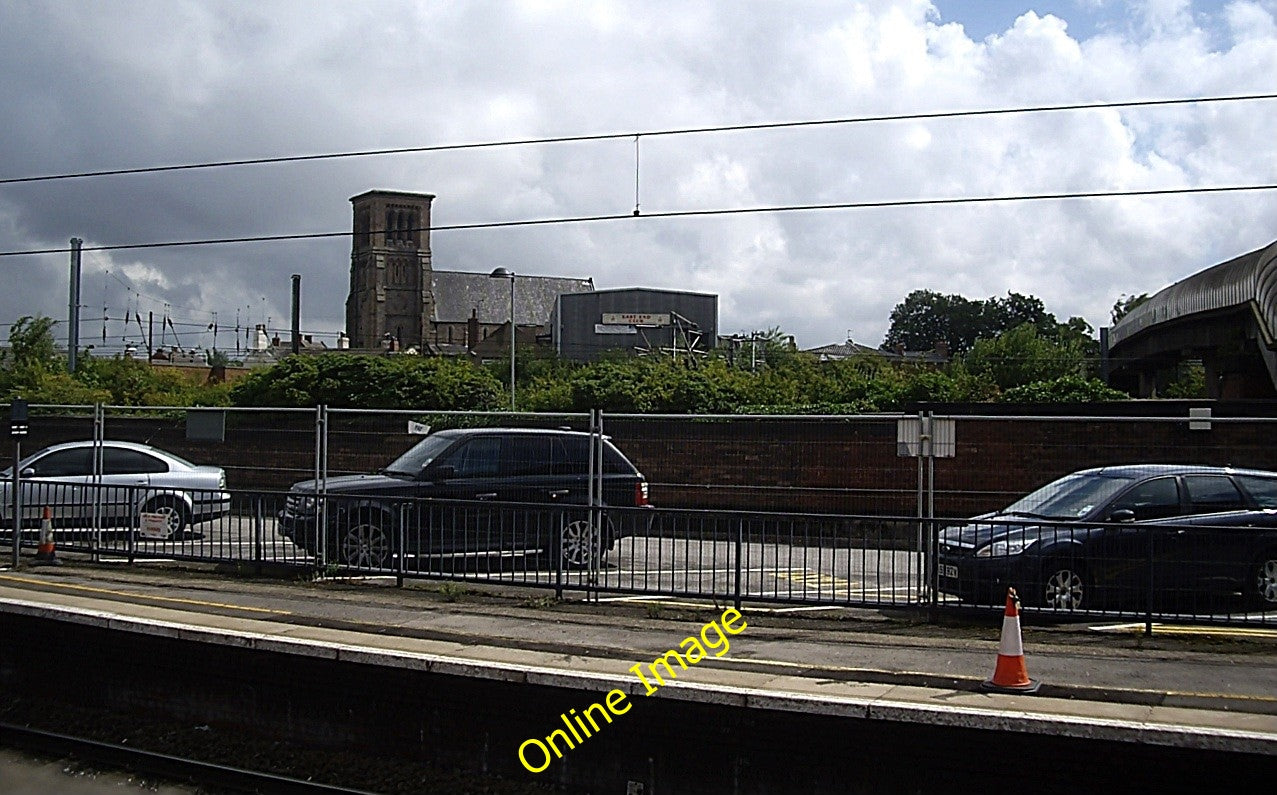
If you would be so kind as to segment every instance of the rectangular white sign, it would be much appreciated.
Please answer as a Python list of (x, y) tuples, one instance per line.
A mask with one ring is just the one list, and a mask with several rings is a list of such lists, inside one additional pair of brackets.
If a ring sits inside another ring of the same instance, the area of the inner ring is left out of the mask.
[(910, 417), (898, 419), (897, 431), (898, 457), (926, 457), (949, 458), (954, 457), (956, 449), (955, 428), (955, 421), (951, 419), (929, 418), (928, 422), (930, 434), (924, 432), (922, 418)]
[(602, 318), (603, 325), (628, 325), (651, 326), (667, 326), (671, 324), (671, 318), (669, 313), (658, 314), (644, 313), (603, 313)]
[(595, 333), (600, 335), (611, 334), (637, 334), (637, 328), (632, 325), (617, 325), (595, 324), (594, 329)]
[(149, 539), (167, 539), (169, 535), (169, 529), (167, 517), (164, 513), (140, 513), (140, 520), (139, 537)]

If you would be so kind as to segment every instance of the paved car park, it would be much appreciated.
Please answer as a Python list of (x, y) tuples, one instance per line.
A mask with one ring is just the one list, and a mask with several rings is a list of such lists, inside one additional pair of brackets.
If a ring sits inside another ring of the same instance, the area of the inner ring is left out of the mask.
[[(640, 535), (620, 537), (599, 566), (582, 569), (560, 568), (543, 550), (465, 551), (434, 555), (407, 555), (381, 570), (318, 566), (315, 557), (279, 534), (276, 519), (263, 510), (260, 515), (232, 515), (196, 528), (170, 540), (142, 540), (121, 527), (99, 531), (98, 557), (104, 561), (185, 560), (234, 563), (241, 567), (282, 565), (304, 571), (320, 569), (328, 576), (396, 577), (501, 583), (623, 597), (730, 599), (758, 600), (795, 605), (847, 605), (915, 607), (931, 604), (932, 590), (927, 587), (924, 555), (908, 549), (792, 544), (775, 539), (743, 541)], [(1239, 601), (1222, 603), (1217, 613), (1167, 610), (1150, 617), (1173, 620), (1198, 619), (1256, 624), (1277, 624), (1277, 610), (1256, 610)], [(84, 552), (94, 548), (92, 531), (65, 527), (57, 531), (59, 550)], [(1081, 618), (1145, 616), (1140, 610), (1077, 611)], [(963, 605), (955, 596), (936, 594), (935, 606), (957, 609)], [(1042, 610), (1053, 617), (1066, 617), (1070, 611)]]

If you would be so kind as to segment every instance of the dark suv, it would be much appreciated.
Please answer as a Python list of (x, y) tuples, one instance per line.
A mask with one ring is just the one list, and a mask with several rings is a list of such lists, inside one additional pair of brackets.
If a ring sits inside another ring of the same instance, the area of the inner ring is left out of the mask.
[(327, 478), (325, 505), (318, 505), (316, 481), (297, 482), (291, 489), (279, 518), (279, 532), (313, 554), (320, 549), (319, 508), (324, 507), (328, 559), (360, 568), (390, 568), (395, 557), (546, 553), (560, 556), (565, 566), (587, 566), (613, 545), (616, 537), (641, 531), (648, 519), (648, 483), (632, 463), (604, 437), (601, 460), (602, 503), (608, 510), (591, 518), (589, 509), (591, 434), (575, 431), (501, 428), (445, 430), (429, 435), (377, 474)]

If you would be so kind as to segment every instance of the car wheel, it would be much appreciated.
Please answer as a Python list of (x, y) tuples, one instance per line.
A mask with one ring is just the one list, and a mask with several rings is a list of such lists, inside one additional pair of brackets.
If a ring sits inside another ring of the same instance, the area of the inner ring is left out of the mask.
[(189, 511), (183, 502), (171, 497), (153, 499), (142, 508), (143, 512), (160, 514), (164, 516), (168, 532), (166, 538), (171, 539), (177, 538), (186, 528), (189, 522)]
[[(575, 520), (564, 525), (561, 532), (560, 545), (562, 561), (566, 568), (586, 568), (597, 562), (601, 563), (611, 542), (610, 533), (608, 537), (603, 537), (598, 526), (587, 520)], [(610, 521), (606, 527), (611, 530)]]
[(355, 515), (339, 536), (338, 551), (339, 560), (342, 564), (357, 568), (380, 569), (388, 567), (392, 556), (392, 544), (385, 515), (377, 512), (365, 511)]
[(1269, 550), (1254, 567), (1252, 581), (1253, 586), (1252, 597), (1257, 607), (1267, 610), (1277, 608), (1277, 550)]
[(1089, 607), (1090, 590), (1083, 571), (1072, 561), (1059, 561), (1045, 565), (1043, 582), (1039, 586), (1034, 603), (1049, 609), (1060, 610), (1077, 610)]

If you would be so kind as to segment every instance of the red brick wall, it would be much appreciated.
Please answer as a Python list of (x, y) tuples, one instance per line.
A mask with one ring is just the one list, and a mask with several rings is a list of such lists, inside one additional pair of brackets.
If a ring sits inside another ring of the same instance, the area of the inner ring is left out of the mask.
[[(895, 418), (847, 421), (829, 418), (806, 420), (607, 419), (605, 430), (650, 480), (652, 503), (662, 506), (911, 516), (917, 509), (918, 461), (897, 456)], [(956, 421), (956, 457), (935, 460), (936, 515), (966, 516), (1005, 505), (1016, 497), (1065, 473), (1086, 467), (1122, 463), (1198, 463), (1277, 469), (1274, 423), (1215, 424), (1211, 431), (1190, 431), (1184, 422), (1129, 420), (1111, 421), (991, 417)], [(313, 414), (248, 413), (228, 415), (226, 441), (219, 443), (186, 440), (184, 418), (110, 417), (107, 422), (108, 438), (149, 442), (195, 461), (225, 466), (232, 489), (283, 490), (296, 481), (314, 477), (315, 419)], [(376, 471), (420, 438), (407, 435), (405, 416), (347, 415), (329, 425), (328, 462), (331, 473)], [(90, 419), (32, 416), (30, 435), (23, 442), (24, 455), (53, 442), (92, 437)], [(11, 444), (0, 458), (6, 467), (12, 460)]]

